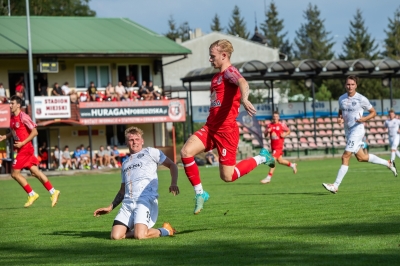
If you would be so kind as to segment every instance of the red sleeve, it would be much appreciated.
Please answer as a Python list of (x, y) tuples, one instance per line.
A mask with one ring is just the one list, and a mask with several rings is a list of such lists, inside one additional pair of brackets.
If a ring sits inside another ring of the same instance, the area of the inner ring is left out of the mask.
[(282, 127), (282, 130), (285, 132), (289, 131), (289, 129), (285, 123), (283, 122), (281, 123)]
[(23, 112), (21, 112), (21, 120), (24, 125), (30, 130), (32, 130), (32, 129), (37, 127), (37, 123), (36, 125), (27, 114)]
[(224, 78), (228, 80), (232, 83), (236, 85), (238, 85), (238, 80), (243, 77), (240, 73), (235, 67), (231, 66), (227, 68), (224, 73)]

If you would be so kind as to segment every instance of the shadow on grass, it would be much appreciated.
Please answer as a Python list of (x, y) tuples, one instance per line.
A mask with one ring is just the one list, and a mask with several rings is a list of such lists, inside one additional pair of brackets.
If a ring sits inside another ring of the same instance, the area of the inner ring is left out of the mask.
[(284, 192), (282, 193), (268, 193), (248, 194), (236, 194), (236, 196), (252, 196), (269, 195), (303, 195), (320, 196), (332, 196), (331, 193), (316, 192), (312, 192), (294, 193), (288, 193)]
[(89, 238), (108, 239), (110, 239), (110, 232), (106, 231), (57, 231), (59, 232), (54, 232), (49, 234), (45, 234), (45, 235), (56, 236), (65, 236), (72, 237)]

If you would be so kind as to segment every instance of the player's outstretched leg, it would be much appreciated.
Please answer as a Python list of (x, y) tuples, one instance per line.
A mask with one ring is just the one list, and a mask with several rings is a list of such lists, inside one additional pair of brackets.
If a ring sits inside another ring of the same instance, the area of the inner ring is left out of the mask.
[(322, 185), (325, 189), (334, 194), (336, 194), (338, 192), (338, 188), (334, 186), (336, 185), (332, 184), (323, 183)]
[(24, 206), (26, 208), (32, 205), (34, 202), (35, 201), (39, 198), (39, 194), (35, 193), (32, 196), (28, 195), (28, 199)]
[(269, 151), (264, 148), (263, 147), (260, 151), (259, 155), (265, 158), (266, 161), (263, 163), (265, 164), (272, 168), (276, 167), (275, 166), (275, 160), (273, 156), (269, 153)]

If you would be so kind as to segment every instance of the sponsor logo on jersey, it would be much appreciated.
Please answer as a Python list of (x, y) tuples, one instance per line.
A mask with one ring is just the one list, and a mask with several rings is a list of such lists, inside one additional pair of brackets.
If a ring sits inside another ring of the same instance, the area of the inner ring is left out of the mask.
[(142, 168), (142, 162), (136, 162), (138, 163), (134, 163), (125, 168), (123, 171), (125, 173), (131, 170), (137, 169), (138, 168)]
[(217, 99), (217, 95), (216, 91), (213, 91), (210, 96), (210, 108), (217, 107), (221, 106), (221, 102)]

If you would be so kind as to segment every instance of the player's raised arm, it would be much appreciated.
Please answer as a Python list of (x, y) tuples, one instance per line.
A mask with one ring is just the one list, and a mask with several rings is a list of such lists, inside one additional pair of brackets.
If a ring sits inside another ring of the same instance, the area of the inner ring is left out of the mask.
[(121, 183), (121, 185), (120, 189), (114, 199), (112, 203), (107, 207), (100, 208), (94, 211), (94, 215), (95, 217), (99, 217), (101, 215), (107, 214), (111, 212), (114, 208), (120, 204), (124, 198), (125, 190), (125, 183)]
[(163, 165), (168, 168), (170, 169), (171, 179), (171, 184), (169, 188), (169, 192), (171, 192), (174, 196), (179, 194), (179, 188), (177, 184), (178, 178), (178, 169), (176, 165), (172, 160), (167, 157), (162, 164)]
[(240, 78), (238, 81), (238, 85), (241, 92), (241, 101), (243, 106), (249, 115), (252, 116), (256, 114), (256, 110), (252, 104), (248, 99), (249, 93), (250, 93), (249, 86), (247, 82), (244, 78)]

